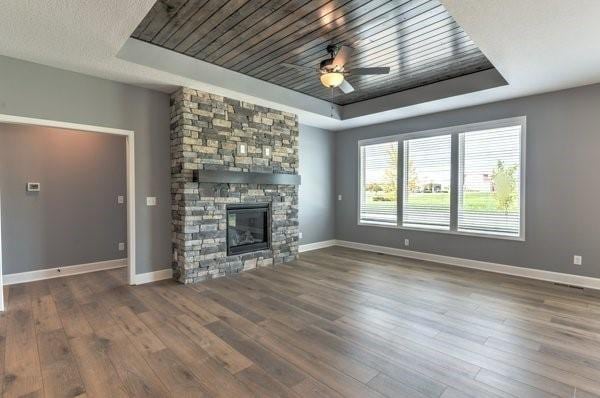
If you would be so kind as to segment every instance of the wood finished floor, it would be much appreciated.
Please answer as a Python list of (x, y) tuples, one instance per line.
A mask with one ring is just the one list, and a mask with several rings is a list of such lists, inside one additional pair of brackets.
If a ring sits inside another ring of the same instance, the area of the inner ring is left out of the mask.
[(9, 286), (6, 313), (0, 316), (0, 363), (4, 396), (93, 397), (247, 397), (444, 397), (542, 397), (587, 398), (600, 396), (600, 294), (545, 283), (340, 248), (330, 248), (302, 254), (300, 260), (292, 264), (252, 271), (191, 286), (178, 285), (170, 281), (134, 287), (124, 285), (125, 269), (115, 270)]

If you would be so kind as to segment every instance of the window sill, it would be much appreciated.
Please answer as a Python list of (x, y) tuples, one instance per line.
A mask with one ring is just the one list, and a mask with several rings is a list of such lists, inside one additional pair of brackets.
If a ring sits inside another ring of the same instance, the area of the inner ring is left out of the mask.
[(488, 238), (500, 240), (520, 241), (525, 242), (525, 236), (517, 236), (505, 235), (490, 233), (473, 232), (463, 231), (455, 231), (436, 228), (428, 228), (412, 226), (401, 226), (394, 224), (387, 224), (371, 222), (358, 222), (357, 226), (380, 227), (387, 228), (410, 231), (427, 232), (460, 236)]

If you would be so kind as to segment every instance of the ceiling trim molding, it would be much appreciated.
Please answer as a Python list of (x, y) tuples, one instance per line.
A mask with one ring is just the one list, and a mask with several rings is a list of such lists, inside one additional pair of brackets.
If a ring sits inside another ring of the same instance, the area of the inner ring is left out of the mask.
[(496, 69), (492, 68), (487, 70), (466, 75), (411, 89), (356, 103), (346, 105), (342, 107), (342, 120), (346, 120), (359, 117), (424, 103), (497, 87), (508, 85), (508, 83)]
[(312, 125), (330, 124), (334, 129), (340, 121), (366, 116), (414, 105), (506, 85), (506, 81), (495, 68), (490, 69), (392, 94), (344, 106), (338, 105), (233, 71), (148, 43), (130, 37), (118, 53), (117, 58), (195, 81), (195, 83), (189, 87), (298, 114), (302, 123)]

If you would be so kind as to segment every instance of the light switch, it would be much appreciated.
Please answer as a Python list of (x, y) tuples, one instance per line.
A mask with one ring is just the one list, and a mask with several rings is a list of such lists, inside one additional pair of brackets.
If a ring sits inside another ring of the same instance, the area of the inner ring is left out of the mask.
[(263, 146), (263, 152), (265, 157), (270, 158), (272, 154), (272, 148), (269, 146)]
[(342, 195), (338, 195), (338, 201), (341, 201), (342, 199)]
[(118, 204), (123, 204), (124, 202), (124, 196), (120, 195), (118, 197)]
[(118, 250), (120, 251), (124, 251), (125, 249), (125, 244), (126, 243), (122, 242), (118, 244)]
[(157, 201), (156, 197), (148, 197), (147, 196), (146, 201), (147, 206), (155, 206), (157, 205)]

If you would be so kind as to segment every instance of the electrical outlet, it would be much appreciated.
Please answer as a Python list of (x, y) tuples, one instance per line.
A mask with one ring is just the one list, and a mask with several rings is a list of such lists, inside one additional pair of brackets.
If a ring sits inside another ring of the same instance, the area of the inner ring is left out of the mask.
[(408, 247), (410, 243), (409, 239), (404, 239), (404, 246)]
[(573, 260), (573, 264), (576, 265), (582, 265), (582, 256), (578, 255), (574, 255)]
[(156, 197), (147, 197), (146, 200), (146, 205), (149, 206), (155, 206), (157, 205), (157, 201)]
[(299, 239), (302, 239), (303, 237), (303, 233), (301, 232), (299, 232)]
[(118, 247), (119, 251), (124, 251), (125, 249), (125, 243), (122, 242), (118, 244)]
[(342, 194), (338, 195), (338, 201), (342, 201), (342, 195), (340, 195)]
[(124, 196), (120, 195), (119, 195), (117, 199), (118, 204), (123, 204), (124, 202)]

